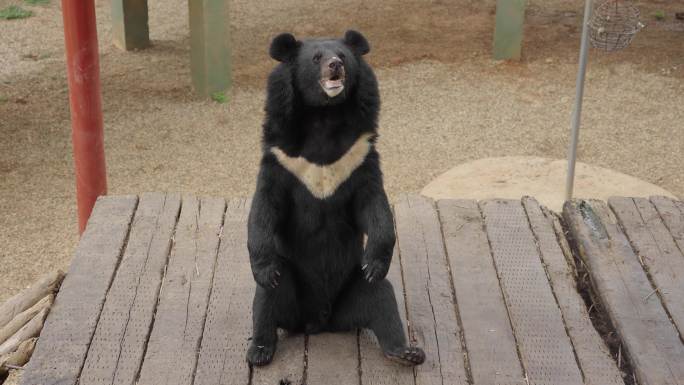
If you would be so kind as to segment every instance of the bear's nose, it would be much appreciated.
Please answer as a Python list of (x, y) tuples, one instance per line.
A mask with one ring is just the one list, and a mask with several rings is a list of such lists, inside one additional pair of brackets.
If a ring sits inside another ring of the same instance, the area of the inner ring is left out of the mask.
[(340, 58), (334, 57), (333, 57), (329, 63), (328, 65), (330, 69), (334, 70), (338, 70), (343, 67), (343, 63)]

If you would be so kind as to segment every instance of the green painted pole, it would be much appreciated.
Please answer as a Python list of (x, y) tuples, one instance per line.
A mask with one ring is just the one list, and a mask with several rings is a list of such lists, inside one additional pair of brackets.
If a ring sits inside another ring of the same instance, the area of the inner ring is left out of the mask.
[(509, 59), (520, 60), (523, 35), (524, 18), (526, 5), (526, 0), (497, 0), (493, 55), (495, 60), (507, 60)]
[(229, 38), (228, 0), (189, 0), (189, 5), (192, 83), (196, 91), (201, 95), (208, 96), (228, 90), (231, 84), (231, 68)]
[(147, 0), (112, 0), (112, 25), (113, 41), (116, 46), (124, 50), (144, 49), (150, 46), (148, 20), (148, 11)]

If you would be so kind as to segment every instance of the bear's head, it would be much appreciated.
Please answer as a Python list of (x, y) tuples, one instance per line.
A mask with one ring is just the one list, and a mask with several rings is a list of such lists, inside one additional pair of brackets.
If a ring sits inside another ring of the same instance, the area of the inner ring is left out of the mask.
[(271, 57), (287, 66), (292, 70), (293, 84), (305, 104), (311, 106), (317, 106), (337, 104), (343, 102), (353, 91), (357, 81), (360, 68), (364, 64), (362, 57), (371, 50), (365, 37), (359, 32), (351, 30), (346, 32), (342, 39), (316, 39), (299, 41), (291, 33), (283, 33), (273, 39), (269, 52)]

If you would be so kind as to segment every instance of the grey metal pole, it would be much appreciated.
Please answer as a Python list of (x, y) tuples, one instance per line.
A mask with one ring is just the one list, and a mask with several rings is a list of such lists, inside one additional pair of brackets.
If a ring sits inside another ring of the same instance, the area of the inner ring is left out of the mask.
[(592, 10), (592, 0), (586, 0), (585, 5), (579, 62), (579, 68), (576, 83), (576, 93), (574, 109), (572, 116), (571, 139), (568, 156), (568, 169), (566, 183), (566, 192), (565, 197), (566, 201), (571, 200), (573, 193), (577, 147), (578, 143), (580, 121), (586, 69), (588, 54), (588, 27)]

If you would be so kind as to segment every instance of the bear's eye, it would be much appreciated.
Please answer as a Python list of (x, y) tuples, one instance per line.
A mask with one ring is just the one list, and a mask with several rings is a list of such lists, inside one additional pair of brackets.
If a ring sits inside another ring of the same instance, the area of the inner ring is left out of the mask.
[(338, 57), (342, 60), (346, 59), (345, 58), (345, 57), (344, 53), (341, 53), (341, 51), (338, 55)]
[(316, 53), (318, 54), (315, 54), (313, 58), (313, 62), (317, 64), (319, 63), (322, 57), (322, 54), (320, 53)]

